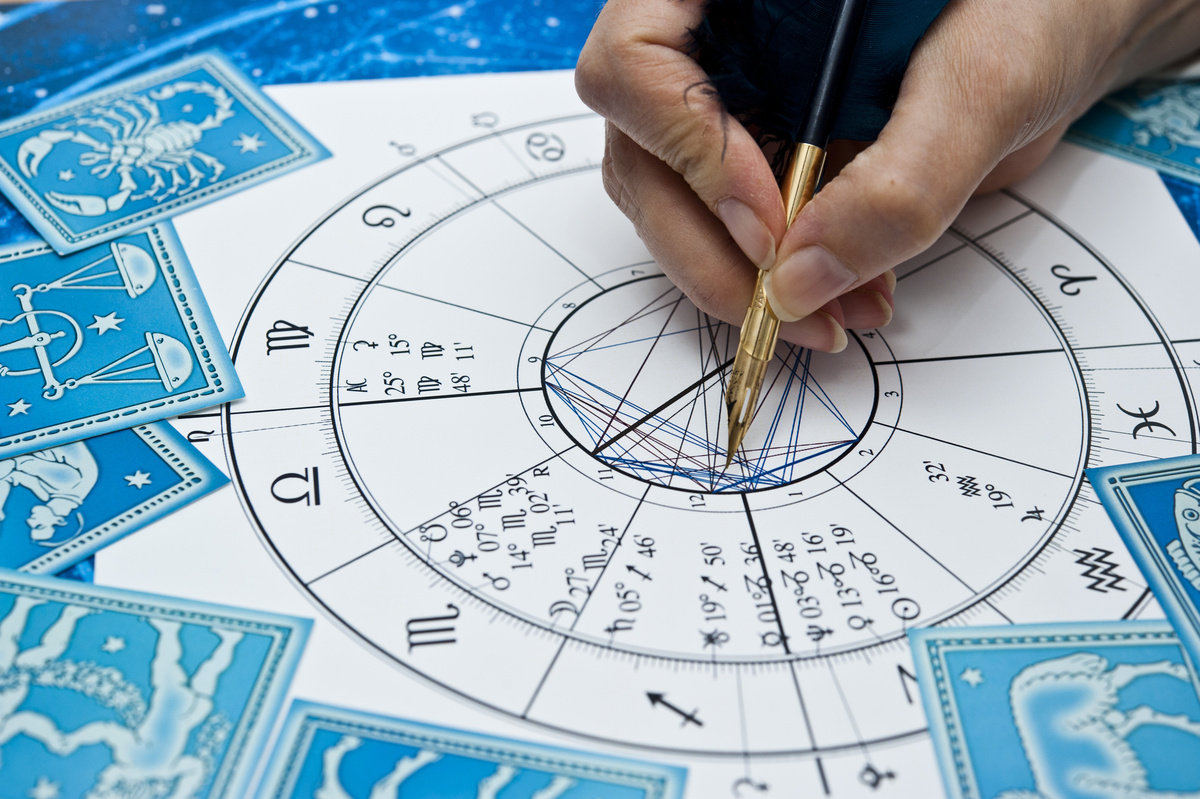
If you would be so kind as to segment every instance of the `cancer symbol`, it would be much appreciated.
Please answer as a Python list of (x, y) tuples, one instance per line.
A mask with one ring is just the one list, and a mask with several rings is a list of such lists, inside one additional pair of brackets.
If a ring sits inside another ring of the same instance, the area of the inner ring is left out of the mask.
[[(202, 81), (179, 81), (144, 94), (130, 94), (104, 105), (93, 107), (53, 129), (45, 130), (23, 142), (18, 151), (18, 167), (27, 178), (36, 178), (40, 164), (57, 144), (68, 142), (91, 148), (79, 157), (79, 163), (100, 179), (106, 179), (115, 171), (121, 179), (116, 192), (107, 196), (45, 192), (45, 198), (54, 207), (71, 214), (93, 217), (120, 210), (127, 201), (151, 198), (158, 204), (173, 196), (183, 196), (196, 189), (205, 177), (201, 167), (208, 168), (208, 182), (215, 182), (227, 168), (218, 159), (195, 148), (205, 132), (219, 127), (233, 116), (233, 99), (224, 88)], [(163, 121), (158, 103), (186, 92), (211, 98), (215, 110), (199, 122), (185, 120)], [(141, 193), (134, 173), (139, 170), (150, 180)], [(165, 183), (164, 172), (171, 179), (170, 187)]]

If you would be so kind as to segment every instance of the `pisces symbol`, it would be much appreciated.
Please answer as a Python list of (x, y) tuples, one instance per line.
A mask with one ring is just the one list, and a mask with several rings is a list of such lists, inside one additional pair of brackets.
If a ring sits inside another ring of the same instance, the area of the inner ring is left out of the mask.
[(1136, 425), (1132, 431), (1132, 436), (1135, 440), (1138, 436), (1139, 431), (1146, 430), (1153, 432), (1155, 427), (1160, 427), (1168, 432), (1174, 437), (1176, 434), (1170, 427), (1160, 422), (1151, 421), (1151, 418), (1159, 413), (1160, 409), (1160, 404), (1157, 400), (1154, 406), (1149, 412), (1139, 406), (1136, 412), (1125, 409), (1119, 404), (1117, 406), (1118, 410), (1133, 418), (1139, 418), (1143, 420)]

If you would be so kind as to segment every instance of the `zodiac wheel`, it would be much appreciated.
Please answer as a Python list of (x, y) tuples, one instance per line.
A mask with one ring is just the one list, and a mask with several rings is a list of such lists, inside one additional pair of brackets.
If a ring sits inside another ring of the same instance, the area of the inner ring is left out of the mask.
[(573, 734), (687, 756), (802, 758), (826, 793), (837, 761), (862, 778), (895, 779), (904, 765), (879, 753), (921, 739), (924, 725), (904, 633), (912, 626), (1123, 618), (1149, 596), (1082, 478), (1089, 465), (1196, 451), (1193, 398), (1176, 351), (1144, 304), (1099, 253), (1037, 205), (1012, 193), (975, 201), (933, 249), (898, 269), (902, 312), (888, 329), (857, 332), (845, 353), (826, 356), (781, 344), (744, 448), (725, 471), (724, 387), (738, 332), (698, 312), (661, 273), (599, 187), (602, 123), (590, 114), (502, 130), (417, 158), (338, 204), (297, 241), (265, 279), (240, 325), (233, 351), (248, 397), (224, 411), (234, 481), (264, 541), (301, 590), (363, 643), (442, 687), (513, 717)]

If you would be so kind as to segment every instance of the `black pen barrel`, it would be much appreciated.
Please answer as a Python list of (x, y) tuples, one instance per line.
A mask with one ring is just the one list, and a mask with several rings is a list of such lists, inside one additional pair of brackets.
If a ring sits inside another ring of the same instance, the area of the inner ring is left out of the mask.
[(843, 0), (830, 34), (809, 106), (807, 117), (801, 130), (798, 141), (826, 149), (839, 107), (839, 103), (850, 67), (869, 0)]

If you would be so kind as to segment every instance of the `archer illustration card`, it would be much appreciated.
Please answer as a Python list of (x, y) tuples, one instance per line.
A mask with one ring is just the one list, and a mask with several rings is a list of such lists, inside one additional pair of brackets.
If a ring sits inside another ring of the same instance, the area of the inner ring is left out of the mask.
[(158, 422), (0, 460), (0, 567), (46, 574), (57, 574), (112, 542), (176, 510), (228, 482), (227, 478), (167, 422)]
[(1200, 81), (1147, 80), (1136, 83), (1101, 100), (1071, 127), (1066, 136), (1070, 141), (1142, 164), (1162, 172), (1200, 183)]
[(910, 631), (916, 673), (948, 797), (952, 799), (1048, 799), (1054, 797), (1176, 797), (1200, 795), (1200, 683), (1179, 640), (1167, 622), (1124, 621), (993, 627), (930, 628)]
[(531, 797), (535, 799), (680, 799), (686, 774), (681, 768), (599, 755), (449, 729), (301, 701), (294, 701), (258, 793), (259, 799), (309, 799), (314, 796), (341, 799), (375, 799), (400, 796), (410, 799), (445, 797)]
[(218, 52), (206, 52), (149, 72), (55, 107), (21, 116), (0, 124), (0, 189), (43, 237), (61, 254), (107, 241), (180, 212), (328, 157), (329, 153)]
[(1194, 455), (1087, 470), (1088, 478), (1163, 609), (1196, 662), (1200, 664), (1200, 456)]
[(307, 620), (126, 591), (0, 570), (0, 797), (118, 798), (123, 797), (188, 797), (192, 799), (244, 799), (263, 746), (277, 715), (311, 625)]
[(9, 458), (225, 402), (242, 397), (241, 385), (183, 250), (169, 223), (162, 223), (137, 233), (67, 256), (59, 256), (44, 244), (0, 250), (0, 458)]

